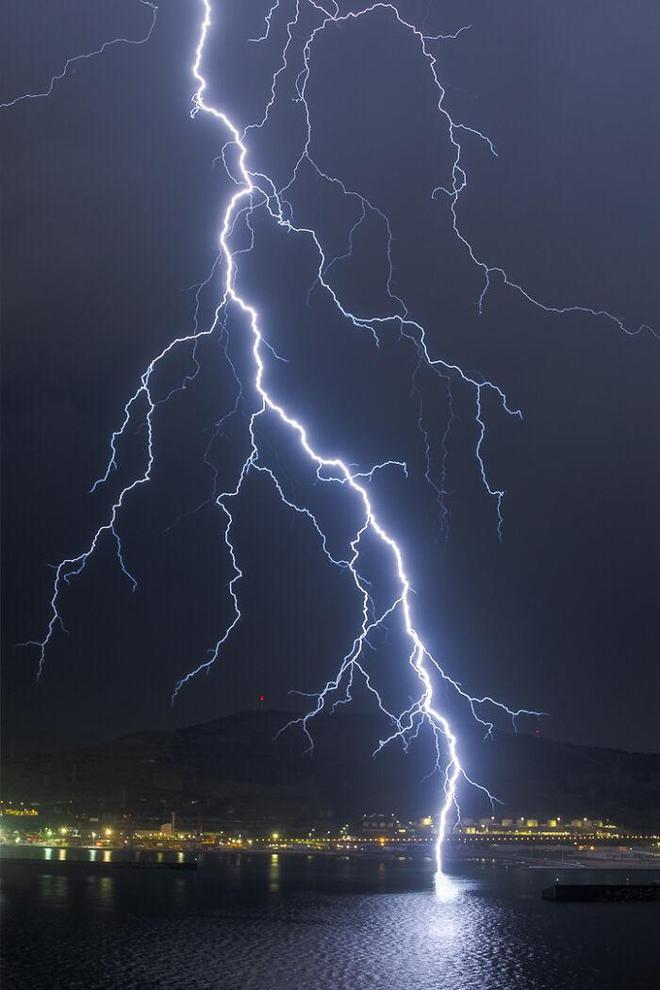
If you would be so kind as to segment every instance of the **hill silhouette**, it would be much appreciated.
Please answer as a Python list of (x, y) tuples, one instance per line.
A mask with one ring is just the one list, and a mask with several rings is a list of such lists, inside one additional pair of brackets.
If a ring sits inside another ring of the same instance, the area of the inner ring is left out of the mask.
[[(375, 716), (344, 712), (314, 720), (314, 752), (306, 753), (307, 740), (296, 726), (277, 734), (295, 714), (278, 711), (251, 711), (172, 731), (142, 731), (98, 745), (58, 752), (6, 756), (3, 760), (3, 787), (5, 799), (69, 805), (77, 809), (127, 813), (137, 818), (155, 818), (172, 809), (184, 818), (232, 822), (350, 821), (373, 812), (391, 812), (405, 820), (434, 812), (442, 777), (432, 774), (433, 756), (429, 742), (417, 739), (406, 754), (398, 743), (391, 744), (373, 758), (374, 741), (383, 735), (383, 726)], [(500, 733), (491, 741), (471, 742), (463, 756), (472, 774), (503, 802), (496, 812), (509, 817), (520, 815), (605, 818), (628, 827), (650, 829), (660, 824), (660, 756), (575, 745), (529, 735)], [(484, 797), (466, 785), (462, 789), (461, 804), (465, 814), (491, 814)]]

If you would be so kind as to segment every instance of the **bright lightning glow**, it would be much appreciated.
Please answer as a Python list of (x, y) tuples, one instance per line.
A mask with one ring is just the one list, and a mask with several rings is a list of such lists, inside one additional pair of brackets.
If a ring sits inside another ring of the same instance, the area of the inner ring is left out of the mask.
[[(494, 395), (506, 415), (523, 418), (496, 383), (464, 370), (454, 362), (430, 353), (425, 327), (411, 316), (407, 303), (394, 291), (393, 238), (391, 220), (375, 203), (325, 171), (312, 157), (312, 115), (307, 96), (315, 43), (321, 34), (364, 18), (387, 18), (400, 30), (412, 36), (437, 94), (437, 109), (445, 123), (452, 151), (451, 186), (433, 189), (433, 198), (442, 193), (450, 200), (453, 232), (484, 280), (478, 306), (481, 311), (494, 273), (537, 308), (554, 313), (580, 312), (609, 321), (628, 334), (651, 329), (645, 325), (633, 330), (604, 310), (587, 307), (548, 305), (533, 298), (501, 269), (483, 262), (461, 231), (458, 214), (461, 196), (468, 184), (461, 142), (464, 133), (483, 142), (494, 156), (498, 153), (490, 137), (450, 116), (431, 45), (456, 39), (469, 28), (467, 24), (450, 34), (430, 34), (404, 18), (395, 3), (376, 2), (343, 14), (335, 0), (292, 0), (279, 64), (272, 77), (269, 97), (260, 119), (242, 128), (208, 100), (204, 57), (214, 15), (212, 0), (199, 0), (201, 11), (198, 40), (191, 69), (195, 84), (192, 115), (206, 114), (222, 128), (224, 144), (219, 158), (236, 187), (224, 210), (218, 236), (218, 256), (208, 277), (198, 286), (193, 330), (173, 340), (151, 361), (125, 405), (122, 423), (110, 439), (110, 455), (104, 472), (93, 484), (92, 491), (107, 482), (118, 466), (119, 445), (130, 425), (139, 422), (145, 427), (146, 468), (122, 489), (84, 552), (57, 564), (46, 634), (36, 643), (40, 675), (52, 638), (63, 625), (59, 606), (63, 587), (82, 572), (103, 537), (113, 540), (119, 564), (134, 591), (138, 584), (126, 561), (117, 522), (130, 492), (151, 480), (154, 416), (163, 399), (154, 398), (153, 377), (162, 360), (175, 349), (190, 344), (195, 371), (180, 384), (183, 389), (199, 370), (196, 347), (203, 337), (220, 334), (237, 389), (234, 407), (216, 425), (216, 433), (246, 399), (241, 379), (228, 353), (226, 321), (230, 311), (239, 314), (251, 339), (251, 382), (258, 402), (247, 419), (248, 453), (232, 486), (218, 492), (218, 470), (209, 459), (211, 440), (204, 456), (213, 476), (213, 497), (224, 519), (224, 542), (233, 572), (228, 587), (233, 615), (204, 660), (175, 684), (173, 700), (192, 679), (215, 663), (241, 617), (239, 590), (243, 573), (233, 535), (232, 502), (240, 496), (247, 477), (254, 471), (268, 479), (281, 503), (313, 525), (328, 563), (344, 572), (356, 590), (362, 617), (337, 671), (316, 696), (310, 711), (297, 720), (312, 747), (311, 723), (316, 715), (350, 701), (355, 678), (361, 679), (392, 727), (375, 752), (397, 739), (406, 749), (424, 726), (432, 732), (443, 786), (437, 813), (436, 878), (438, 895), (449, 896), (450, 885), (442, 870), (442, 844), (458, 808), (457, 789), (462, 778), (495, 800), (483, 786), (471, 780), (461, 760), (457, 736), (440, 704), (434, 682), (445, 685), (465, 706), (490, 737), (497, 717), (518, 718), (542, 713), (512, 708), (490, 696), (471, 696), (431, 653), (417, 629), (413, 606), (413, 592), (400, 539), (383, 524), (369, 492), (376, 470), (398, 470), (409, 476), (405, 461), (391, 459), (364, 470), (316, 447), (310, 427), (291, 413), (285, 400), (274, 395), (268, 381), (269, 358), (281, 360), (264, 336), (258, 312), (237, 286), (238, 256), (252, 249), (255, 234), (250, 217), (260, 209), (278, 226), (310, 243), (318, 262), (310, 294), (321, 290), (334, 305), (338, 318), (371, 335), (377, 347), (383, 333), (394, 327), (415, 351), (416, 365), (411, 386), (419, 408), (418, 422), (425, 452), (426, 478), (438, 499), (444, 524), (448, 435), (453, 419), (453, 385), (469, 388), (474, 399), (475, 457), (480, 479), (496, 510), (498, 535), (502, 537), (504, 491), (491, 485), (482, 452), (486, 429), (481, 400), (486, 392)], [(278, 423), (293, 439), (320, 482), (336, 487), (338, 505), (359, 509), (360, 521), (342, 558), (332, 554), (323, 527), (310, 507), (293, 499), (275, 470), (263, 463), (259, 440), (260, 427), (269, 421)], [(354, 236), (369, 216), (382, 225), (388, 266), (385, 287), (390, 312), (378, 316), (350, 311), (333, 282), (333, 268), (339, 261), (352, 259)], [(317, 229), (297, 224), (288, 195), (305, 167), (357, 205), (360, 214), (347, 233), (347, 252), (329, 257)], [(250, 138), (267, 124), (290, 74), (295, 54), (300, 67), (289, 93), (303, 116), (305, 138), (291, 175), (280, 188), (251, 158)], [(418, 694), (401, 713), (388, 708), (363, 659), (372, 634), (390, 621), (399, 621), (407, 643), (405, 659), (418, 684)], [(442, 467), (439, 482), (432, 478), (429, 437), (418, 380), (422, 368), (434, 373), (447, 391), (450, 415), (442, 441)], [(388, 556), (397, 589), (387, 605), (376, 610), (371, 584), (360, 570), (366, 538), (375, 539)], [(199, 293), (218, 275), (222, 290), (210, 327), (198, 327)], [(115, 38), (97, 51), (70, 60), (44, 93), (19, 96), (9, 104), (50, 94), (71, 64), (117, 43), (142, 44), (150, 38), (156, 22), (157, 6), (138, 0), (152, 9), (153, 19), (147, 35), (137, 43)], [(276, 0), (265, 15), (261, 34), (248, 40), (253, 44), (272, 44), (274, 25), (285, 5)], [(249, 234), (249, 247), (232, 248), (232, 237), (243, 222)], [(316, 20), (304, 36), (301, 12)]]

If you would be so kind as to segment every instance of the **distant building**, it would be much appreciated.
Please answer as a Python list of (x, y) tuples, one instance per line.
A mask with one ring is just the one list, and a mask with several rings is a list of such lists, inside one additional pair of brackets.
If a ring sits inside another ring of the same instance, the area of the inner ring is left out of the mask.
[(393, 815), (372, 814), (364, 816), (360, 824), (360, 829), (364, 835), (376, 835), (391, 834), (398, 830), (400, 823)]

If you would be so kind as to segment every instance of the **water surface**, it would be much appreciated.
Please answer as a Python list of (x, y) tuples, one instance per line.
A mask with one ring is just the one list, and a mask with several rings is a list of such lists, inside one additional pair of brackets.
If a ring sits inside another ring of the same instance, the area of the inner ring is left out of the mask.
[[(660, 910), (657, 904), (558, 904), (541, 901), (540, 892), (558, 874), (540, 870), (507, 869), (486, 862), (463, 865), (453, 877), (456, 898), (442, 903), (433, 894), (432, 864), (423, 860), (369, 860), (277, 855), (207, 857), (198, 871), (112, 869), (97, 853), (96, 862), (74, 867), (60, 861), (60, 850), (33, 850), (38, 861), (26, 864), (4, 858), (2, 874), (4, 990), (313, 990), (585, 990), (656, 990), (660, 985)], [(587, 882), (589, 873), (563, 871), (562, 881)], [(597, 873), (591, 880), (622, 882), (621, 874)], [(635, 873), (635, 883), (660, 877)], [(76, 855), (89, 860), (88, 850)]]

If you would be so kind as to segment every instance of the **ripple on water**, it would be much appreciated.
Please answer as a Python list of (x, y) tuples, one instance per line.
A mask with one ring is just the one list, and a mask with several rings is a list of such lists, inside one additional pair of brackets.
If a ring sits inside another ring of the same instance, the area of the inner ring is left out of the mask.
[(230, 891), (220, 877), (143, 875), (15, 877), (10, 870), (5, 880), (4, 990), (283, 990), (399, 990), (657, 990), (653, 932), (660, 919), (655, 905), (559, 905), (542, 902), (538, 895), (539, 880), (501, 875), (459, 880), (457, 898), (441, 902), (429, 889), (371, 893), (321, 893), (280, 887), (274, 895), (267, 886), (235, 885)]

